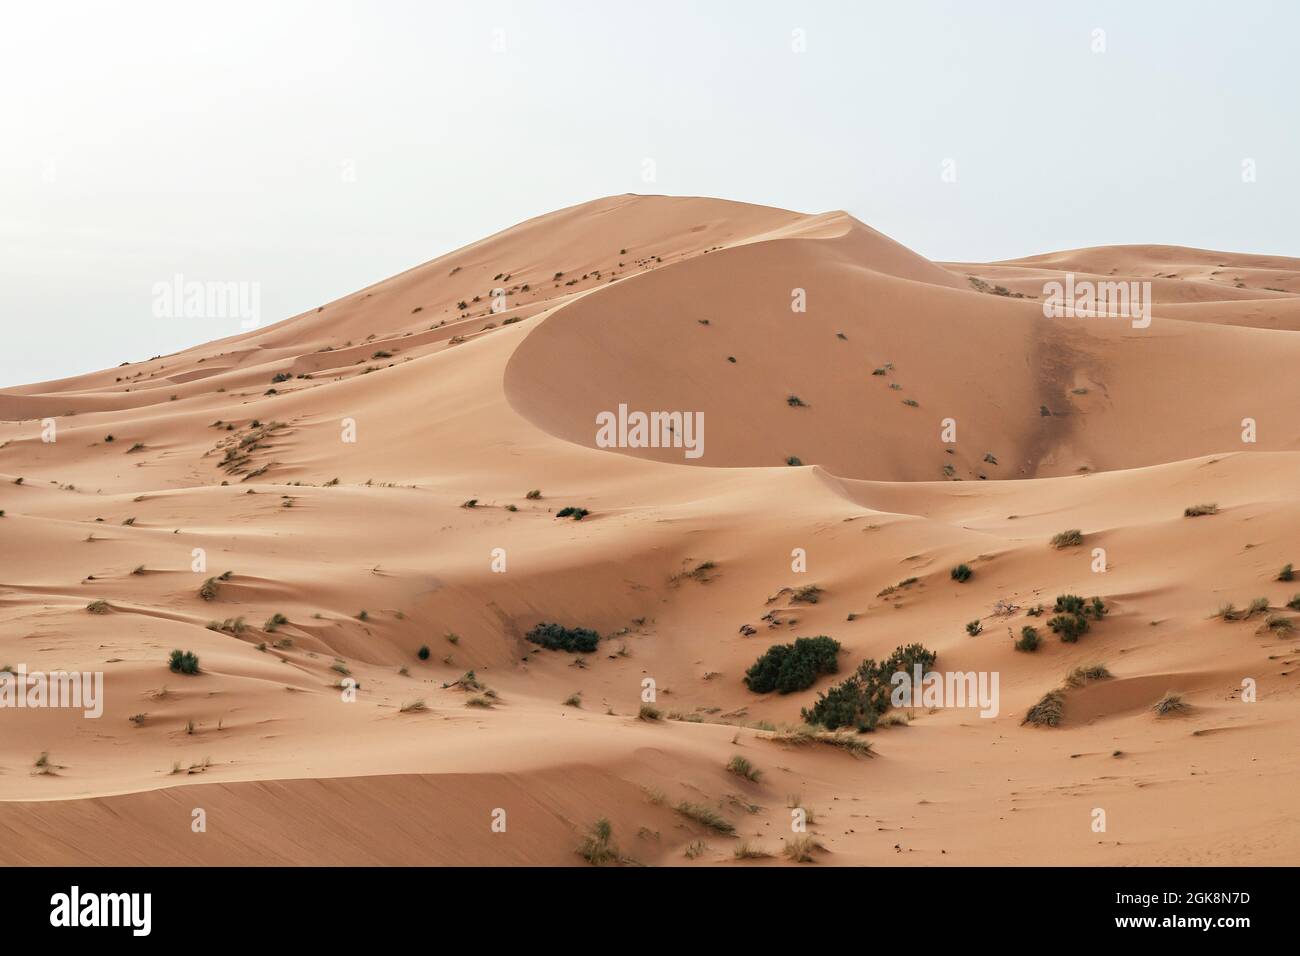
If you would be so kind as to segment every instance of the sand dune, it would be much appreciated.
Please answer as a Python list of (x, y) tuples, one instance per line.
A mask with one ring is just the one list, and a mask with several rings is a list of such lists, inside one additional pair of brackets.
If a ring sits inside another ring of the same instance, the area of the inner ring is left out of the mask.
[[(617, 196), (545, 215), (269, 328), (85, 376), (0, 390), (0, 666), (105, 673), (104, 716), (53, 708), (0, 710), (0, 863), (580, 864), (580, 839), (603, 816), (623, 857), (652, 865), (784, 864), (793, 804), (813, 810), (814, 859), (828, 864), (1119, 864), (1296, 863), (1300, 647), (1287, 607), (1300, 585), (1275, 579), (1300, 553), (1300, 378), (1300, 262), (1164, 246), (1108, 246), (988, 264), (934, 264), (840, 211), (816, 216), (704, 198)], [(1000, 714), (913, 707), (909, 723), (850, 737), (872, 744), (874, 758), (781, 735), (818, 696), (859, 664), (916, 641), (938, 653), (938, 668), (1000, 675)], [(1153, 321), (1043, 317), (1044, 284), (1065, 275), (1152, 281)], [(840, 641), (839, 673), (789, 695), (748, 691), (743, 673), (768, 646), (818, 634)], [(704, 449), (600, 447), (595, 416), (618, 408), (704, 413)], [(1063, 643), (1045, 626), (1057, 594), (1099, 595), (1109, 610), (1077, 643)], [(600, 631), (599, 649), (582, 655), (541, 649), (524, 635), (543, 620)], [(1057, 727), (1022, 725), (1027, 708), (1064, 686)], [(722, 834), (675, 807), (707, 806), (735, 830)], [(1071, 670), (1100, 662), (1113, 676), (1070, 688)], [(645, 678), (654, 679), (661, 720), (639, 719)], [(169, 672), (172, 648), (196, 652), (200, 674)], [(1214, 612), (1260, 598), (1269, 609), (1226, 622)], [(1168, 691), (1182, 695), (1187, 711), (1161, 718), (1151, 708)], [(1026, 625), (1045, 638), (1033, 654), (1012, 647)], [(763, 773), (753, 781), (725, 769), (737, 754)], [(738, 863), (742, 840), (775, 856)], [(1082, 544), (1054, 549), (1051, 537), (1072, 528)], [(190, 831), (195, 808), (206, 810), (207, 833)], [(564, 506), (589, 510), (580, 522), (556, 516)], [(1183, 509), (1206, 502), (1218, 512), (1192, 518)], [(815, 603), (783, 589), (819, 587)], [(355, 702), (335, 685), (359, 681)]]

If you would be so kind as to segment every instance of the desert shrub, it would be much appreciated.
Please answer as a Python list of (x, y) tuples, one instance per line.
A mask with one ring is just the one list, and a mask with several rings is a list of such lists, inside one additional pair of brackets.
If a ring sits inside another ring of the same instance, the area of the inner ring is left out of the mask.
[(531, 629), (526, 635), (526, 640), (550, 649), (590, 653), (596, 650), (600, 636), (596, 631), (584, 628), (566, 628), (558, 624), (543, 622)]
[(1062, 642), (1069, 643), (1075, 643), (1089, 628), (1089, 623), (1083, 615), (1075, 613), (1059, 614), (1048, 620), (1048, 627), (1057, 634)]
[(1185, 508), (1184, 513), (1184, 517), (1192, 517), (1210, 515), (1218, 514), (1218, 508), (1216, 503), (1204, 503)]
[(575, 520), (581, 520), (591, 513), (587, 509), (579, 507), (568, 506), (559, 510), (556, 514), (556, 518), (562, 518), (571, 517)]
[(951, 569), (950, 574), (952, 579), (962, 583), (966, 582), (973, 574), (972, 569), (967, 565), (963, 563)]
[(679, 814), (718, 832), (726, 834), (734, 833), (735, 827), (715, 809), (702, 804), (697, 804), (684, 801), (677, 805), (675, 809)]
[(1020, 637), (1015, 643), (1015, 649), (1019, 651), (1032, 652), (1037, 650), (1040, 642), (1037, 629), (1032, 626), (1023, 626)]
[(590, 864), (598, 866), (616, 862), (619, 858), (619, 853), (612, 843), (612, 826), (608, 819), (602, 817), (596, 821), (585, 836), (577, 851)]
[(1051, 544), (1054, 548), (1061, 549), (1069, 547), (1081, 545), (1083, 541), (1083, 536), (1081, 530), (1077, 529), (1072, 529), (1058, 533), (1051, 540)]
[(651, 722), (660, 720), (662, 716), (661, 711), (649, 704), (642, 704), (639, 709), (638, 715), (638, 719)]
[(1267, 597), (1258, 597), (1252, 601), (1246, 613), (1247, 618), (1251, 617), (1259, 613), (1263, 613), (1267, 611), (1269, 607), (1269, 603)]
[(761, 776), (761, 772), (754, 768), (751, 762), (743, 756), (735, 755), (730, 760), (726, 766), (726, 770), (733, 774), (744, 778), (750, 781), (758, 781)]
[(1290, 599), (1287, 604), (1288, 609), (1300, 611), (1300, 594), (1297, 594)]
[(1166, 716), (1186, 713), (1190, 708), (1180, 694), (1169, 692), (1153, 705), (1153, 709), (1158, 716)]
[(805, 863), (814, 861), (813, 851), (822, 848), (812, 836), (805, 834), (787, 840), (782, 851), (792, 862)]
[(1059, 724), (1063, 716), (1064, 696), (1058, 691), (1053, 690), (1047, 693), (1034, 705), (1029, 709), (1022, 723), (1055, 727)]
[(274, 375), (271, 381), (272, 384), (278, 384), (292, 379), (292, 374), (288, 372), (281, 372)]
[(838, 670), (837, 655), (840, 648), (840, 643), (824, 635), (811, 638), (799, 638), (792, 644), (773, 645), (747, 670), (744, 681), (749, 689), (757, 693), (768, 693), (774, 690), (786, 694), (810, 687), (820, 674), (834, 673)]
[(199, 658), (191, 651), (183, 651), (176, 649), (171, 652), (168, 660), (169, 668), (172, 672), (191, 675), (199, 673)]
[(110, 606), (107, 601), (101, 599), (93, 601), (87, 604), (86, 609), (89, 613), (96, 614), (105, 614), (110, 610)]
[(542, 492), (538, 489), (532, 489), (526, 493), (526, 499), (531, 500), (538, 500), (542, 498)]
[(803, 465), (801, 459), (796, 456), (790, 456), (785, 459), (785, 463), (789, 466), (795, 467)]
[(213, 577), (209, 577), (202, 584), (198, 592), (198, 596), (205, 601), (212, 601), (216, 599), (218, 592), (218, 586), (217, 579)]
[(937, 655), (916, 643), (905, 647), (900, 646), (885, 660), (879, 663), (872, 659), (864, 660), (850, 677), (820, 694), (813, 706), (802, 710), (801, 715), (804, 721), (833, 731), (841, 727), (850, 726), (864, 732), (874, 729), (879, 718), (891, 707), (892, 676), (899, 671), (911, 672), (919, 664), (923, 673), (937, 661)]
[(430, 656), (430, 648), (426, 645), (422, 645), (417, 652), (417, 657), (422, 661), (427, 661)]
[(1092, 664), (1094, 665), (1080, 666), (1076, 667), (1067, 674), (1064, 683), (1067, 688), (1075, 689), (1080, 688), (1093, 681), (1108, 679), (1113, 676), (1103, 664)]
[(1295, 577), (1292, 563), (1287, 563), (1280, 571), (1276, 579), (1277, 581), (1284, 582), (1291, 582)]
[(806, 403), (798, 396), (793, 394), (787, 397), (787, 404), (791, 407), (806, 407)]
[(268, 633), (272, 633), (276, 631), (279, 626), (289, 623), (287, 617), (280, 612), (275, 613), (265, 622), (263, 630)]
[(967, 623), (965, 628), (968, 635), (975, 636), (982, 632), (982, 623), (978, 618)]
[(744, 840), (733, 849), (733, 857), (738, 860), (749, 859), (760, 859), (769, 858), (773, 855), (762, 847)]

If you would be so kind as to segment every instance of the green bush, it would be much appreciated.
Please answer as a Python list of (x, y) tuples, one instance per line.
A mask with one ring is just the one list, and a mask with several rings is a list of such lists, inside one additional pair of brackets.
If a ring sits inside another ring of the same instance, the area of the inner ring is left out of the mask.
[(1074, 643), (1090, 628), (1087, 619), (1080, 614), (1073, 613), (1069, 614), (1059, 614), (1049, 620), (1048, 625), (1051, 630), (1059, 636), (1061, 641), (1067, 643)]
[(183, 651), (176, 649), (171, 652), (169, 659), (169, 669), (173, 672), (190, 675), (197, 674), (199, 670), (199, 658), (191, 651)]
[(562, 518), (571, 517), (575, 520), (581, 520), (591, 513), (586, 509), (578, 507), (569, 506), (559, 510), (556, 515), (557, 518)]
[(1031, 652), (1036, 651), (1040, 643), (1037, 628), (1030, 626), (1026, 626), (1022, 628), (1021, 636), (1015, 643), (1015, 649), (1019, 651)]
[(422, 661), (428, 660), (430, 656), (430, 650), (427, 645), (423, 645), (418, 649), (417, 654), (418, 658)]
[(526, 636), (529, 641), (550, 649), (590, 653), (596, 650), (600, 635), (594, 630), (582, 628), (566, 628), (557, 624), (543, 622), (531, 629)]
[(892, 676), (899, 671), (910, 672), (919, 664), (923, 672), (931, 668), (938, 656), (917, 643), (905, 647), (899, 646), (885, 661), (878, 663), (873, 659), (864, 660), (850, 677), (819, 695), (812, 708), (803, 708), (801, 715), (804, 721), (833, 731), (843, 726), (852, 726), (861, 731), (873, 730), (879, 717), (891, 707)]
[(783, 695), (810, 687), (820, 674), (834, 673), (838, 670), (837, 655), (841, 644), (826, 635), (810, 638), (798, 638), (793, 644), (773, 645), (747, 670), (744, 681), (749, 689), (757, 693), (767, 693), (775, 690)]
[(951, 569), (950, 573), (952, 578), (960, 583), (963, 583), (970, 579), (973, 573), (972, 569), (967, 565), (963, 563)]

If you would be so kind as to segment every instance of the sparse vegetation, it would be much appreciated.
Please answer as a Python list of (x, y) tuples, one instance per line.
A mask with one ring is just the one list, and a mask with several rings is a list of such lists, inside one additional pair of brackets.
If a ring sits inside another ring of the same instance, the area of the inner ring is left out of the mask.
[(754, 859), (771, 858), (772, 854), (762, 847), (755, 844), (751, 844), (747, 841), (743, 841), (734, 848), (733, 853), (734, 858), (739, 860)]
[(101, 599), (90, 602), (86, 605), (86, 609), (89, 613), (96, 614), (106, 614), (110, 610), (110, 606), (107, 601)]
[(740, 755), (734, 755), (726, 766), (727, 771), (752, 782), (757, 782), (761, 776), (761, 771), (757, 770), (748, 759)]
[(982, 623), (979, 619), (975, 619), (966, 624), (966, 632), (971, 636), (975, 636), (982, 632)]
[(422, 698), (417, 700), (403, 704), (400, 708), (400, 713), (422, 713), (428, 710), (426, 703)]
[(1186, 713), (1190, 710), (1190, 706), (1186, 703), (1181, 695), (1173, 692), (1166, 692), (1153, 706), (1154, 712), (1160, 717), (1178, 715)]
[(803, 462), (797, 456), (790, 456), (785, 459), (785, 463), (789, 466), (795, 467), (802, 466)]
[(972, 577), (973, 573), (972, 569), (967, 565), (963, 563), (951, 569), (950, 574), (951, 578), (959, 583), (963, 583), (967, 581)]
[(675, 808), (676, 812), (691, 820), (717, 832), (725, 834), (732, 834), (735, 830), (734, 825), (713, 808), (700, 804), (682, 801)]
[(1280, 571), (1276, 579), (1278, 582), (1288, 582), (1293, 581), (1295, 576), (1292, 563), (1287, 563)]
[(1218, 513), (1218, 506), (1214, 503), (1207, 503), (1187, 507), (1184, 511), (1184, 517), (1193, 517), (1209, 515), (1213, 515)]
[(590, 514), (590, 511), (584, 508), (572, 506), (567, 506), (559, 510), (556, 514), (556, 518), (564, 518), (571, 517), (575, 520), (581, 520)]
[(527, 492), (525, 496), (527, 500), (538, 500), (542, 498), (542, 492), (538, 489), (534, 489)]
[(1067, 674), (1064, 682), (1065, 686), (1072, 689), (1077, 689), (1097, 680), (1109, 679), (1113, 676), (1103, 664), (1094, 664), (1083, 666), (1077, 666)]
[(417, 652), (417, 657), (422, 661), (427, 661), (430, 656), (430, 648), (426, 645), (422, 645)]
[(596, 820), (583, 839), (577, 851), (588, 863), (598, 866), (619, 861), (619, 852), (612, 842), (612, 825), (608, 819), (603, 817)]
[(266, 633), (273, 633), (281, 626), (289, 623), (287, 617), (281, 613), (275, 612), (265, 623), (263, 629)]
[(662, 716), (661, 711), (648, 703), (643, 703), (640, 707), (638, 713), (638, 719), (650, 722), (659, 721)]
[(793, 862), (802, 863), (814, 862), (813, 851), (822, 849), (822, 847), (811, 835), (803, 834), (786, 840), (783, 849), (784, 855)]

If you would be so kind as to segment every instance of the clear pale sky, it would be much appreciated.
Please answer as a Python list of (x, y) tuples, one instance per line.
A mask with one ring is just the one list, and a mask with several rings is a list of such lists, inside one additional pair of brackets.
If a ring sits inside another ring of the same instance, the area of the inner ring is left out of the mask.
[[(238, 320), (155, 319), (152, 286), (173, 278), (260, 283), (263, 326), (316, 306), (534, 215), (604, 195), (627, 192), (710, 195), (813, 212), (842, 208), (934, 260), (990, 260), (1090, 245), (1146, 241), (1300, 257), (1299, 3), (1282, 2), (997, 2), (993, 0), (594, 2), (427, 2), (310, 0), (81, 2), (0, 0), (0, 387), (114, 366), (238, 332)], [(1257, 180), (1243, 183), (1242, 160), (1253, 160)], [(645, 159), (655, 161), (656, 182), (642, 180)], [(940, 178), (947, 159), (955, 163), (956, 182)], [(792, 50), (795, 30), (804, 30), (805, 52)], [(1105, 52), (1094, 52), (1095, 30), (1104, 30)]]

